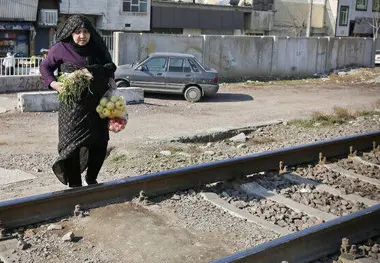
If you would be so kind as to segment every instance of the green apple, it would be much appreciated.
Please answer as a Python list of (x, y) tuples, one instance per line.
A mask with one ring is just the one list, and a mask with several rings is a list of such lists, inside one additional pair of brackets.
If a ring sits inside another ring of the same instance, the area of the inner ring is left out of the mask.
[(111, 115), (111, 111), (109, 109), (105, 108), (104, 108), (102, 112), (102, 113), (105, 117), (109, 117)]
[(103, 110), (104, 109), (103, 106), (99, 105), (96, 107), (96, 112), (100, 114)]
[(124, 103), (121, 101), (117, 101), (115, 104), (116, 109), (121, 110), (123, 109)]
[(107, 103), (108, 103), (108, 99), (105, 97), (103, 97), (100, 101), (100, 105), (104, 107), (106, 107)]
[(109, 110), (113, 110), (115, 108), (115, 104), (113, 102), (109, 101), (106, 105), (106, 108)]
[(114, 103), (118, 101), (119, 100), (118, 96), (114, 95), (113, 94), (110, 98), (110, 101)]

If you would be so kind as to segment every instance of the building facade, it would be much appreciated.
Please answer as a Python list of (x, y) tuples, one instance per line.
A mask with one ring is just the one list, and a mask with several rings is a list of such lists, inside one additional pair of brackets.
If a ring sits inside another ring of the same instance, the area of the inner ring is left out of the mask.
[(55, 42), (55, 35), (58, 24), (59, 8), (59, 0), (39, 0), (38, 7), (36, 28), (35, 45), (35, 54), (41, 54), (45, 50), (49, 49)]
[[(275, 11), (274, 20), (274, 26), (271, 32), (272, 35), (283, 36), (306, 36), (307, 27), (310, 19), (310, 36), (324, 36), (326, 33), (324, 14), (326, 6), (325, 0), (274, 0), (273, 7)], [(311, 9), (311, 15), (310, 12), (310, 7)]]
[(49, 49), (53, 42), (53, 39), (58, 20), (58, 14), (59, 0), (19, 0), (15, 1), (9, 0), (0, 0), (0, 56), (4, 57), (8, 51), (20, 57), (26, 57), (40, 54), (42, 49)]
[(64, 21), (69, 15), (78, 14), (82, 14), (87, 16), (101, 33), (105, 35), (110, 34), (115, 31), (140, 32), (150, 30), (151, 2), (150, 0), (61, 0), (60, 9), (60, 22)]
[(201, 0), (194, 2), (188, 0), (183, 2), (167, 1), (152, 1), (152, 10), (151, 33), (168, 33), (192, 35), (244, 35), (248, 34), (263, 35), (267, 35), (271, 29), (273, 24), (273, 11), (265, 11), (253, 10), (251, 5), (238, 5), (239, 1), (229, 3), (213, 2), (213, 0), (201, 1)]
[(337, 4), (338, 8), (336, 27), (336, 36), (350, 36), (373, 37), (380, 28), (380, 0), (338, 0)]
[(38, 0), (21, 0), (17, 1), (5, 0), (0, 0), (0, 56), (4, 57), (7, 52), (17, 53), (21, 56), (29, 56), (34, 50), (34, 38), (36, 34), (35, 22), (37, 17)]

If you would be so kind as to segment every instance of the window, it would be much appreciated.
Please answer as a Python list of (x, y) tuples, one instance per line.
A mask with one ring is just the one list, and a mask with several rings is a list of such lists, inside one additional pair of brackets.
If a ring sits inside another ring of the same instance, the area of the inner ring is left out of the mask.
[(199, 69), (196, 64), (193, 60), (189, 59), (189, 63), (191, 67), (194, 72), (199, 72)]
[(184, 72), (191, 72), (191, 68), (189, 63), (187, 59), (185, 59), (184, 64)]
[(375, 12), (380, 12), (380, 0), (373, 0), (372, 5), (372, 11)]
[(123, 7), (122, 5), (123, 12), (147, 12), (147, 0), (123, 0)]
[(153, 58), (151, 59), (145, 63), (145, 65), (148, 69), (150, 71), (163, 71), (165, 69), (166, 63), (166, 58)]
[(184, 59), (178, 58), (170, 58), (169, 65), (169, 72), (183, 72), (183, 69)]
[[(356, 3), (356, 10), (366, 11), (367, 9), (367, 0), (357, 0)], [(372, 0), (375, 1), (377, 0)]]
[(340, 7), (339, 20), (339, 25), (342, 26), (347, 26), (348, 24), (348, 19), (349, 7), (347, 6), (342, 6)]

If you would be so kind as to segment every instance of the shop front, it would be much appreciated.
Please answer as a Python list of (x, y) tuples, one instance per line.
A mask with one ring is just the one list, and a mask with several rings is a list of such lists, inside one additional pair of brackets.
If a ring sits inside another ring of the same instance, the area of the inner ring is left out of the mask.
[(10, 22), (0, 22), (0, 57), (5, 57), (8, 51), (12, 53), (12, 54), (16, 54), (17, 57), (26, 57), (34, 55), (30, 53), (34, 51), (33, 47), (34, 43), (33, 40), (36, 34), (35, 29), (32, 23)]

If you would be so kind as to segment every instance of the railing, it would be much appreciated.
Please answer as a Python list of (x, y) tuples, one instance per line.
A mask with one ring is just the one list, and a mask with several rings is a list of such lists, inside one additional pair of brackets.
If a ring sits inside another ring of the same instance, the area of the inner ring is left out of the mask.
[(39, 23), (40, 25), (49, 26), (56, 26), (58, 22), (58, 10), (56, 9), (41, 9), (40, 12), (40, 18)]
[(113, 51), (113, 36), (111, 35), (102, 35), (102, 37), (106, 44), (113, 59), (114, 56)]
[(0, 58), (0, 77), (9, 76), (18, 76), (33, 75), (37, 76), (40, 75), (39, 68), (40, 65), (43, 59), (44, 58), (38, 57), (13, 57), (11, 58)]

